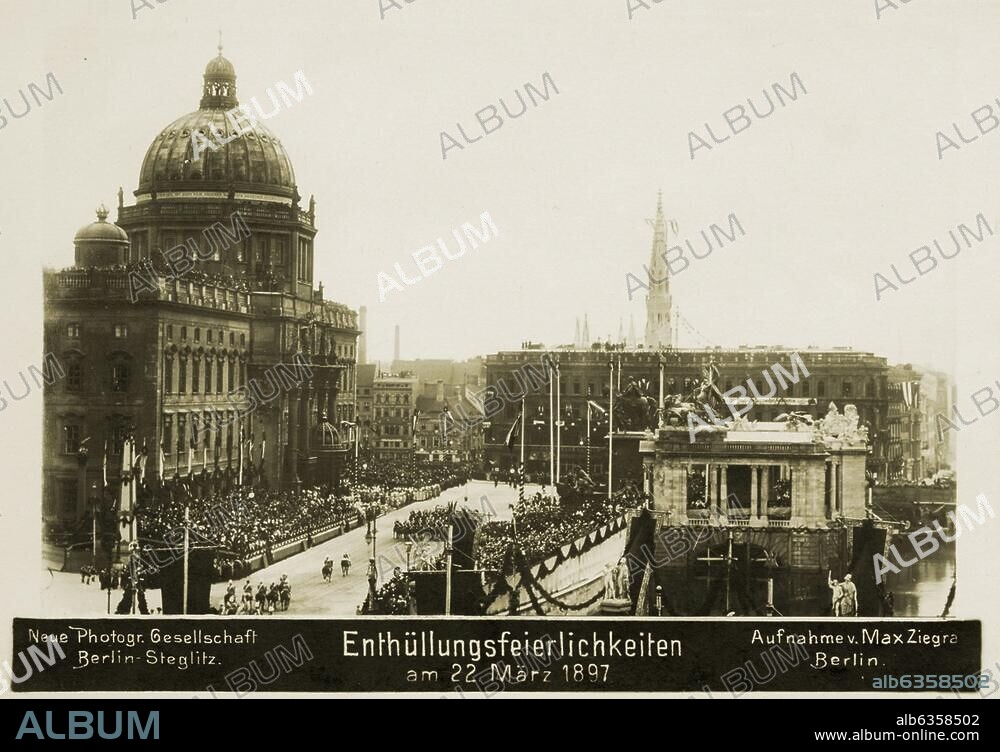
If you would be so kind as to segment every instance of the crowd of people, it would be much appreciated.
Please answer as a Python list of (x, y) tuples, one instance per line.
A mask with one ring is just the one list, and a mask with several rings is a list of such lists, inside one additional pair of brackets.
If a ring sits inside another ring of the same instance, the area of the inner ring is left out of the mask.
[(467, 464), (451, 463), (422, 463), (411, 465), (402, 465), (378, 463), (368, 463), (357, 469), (356, 482), (353, 475), (351, 481), (356, 483), (358, 488), (379, 489), (386, 492), (395, 491), (414, 491), (420, 488), (431, 486), (439, 486), (442, 491), (463, 484), (469, 479), (471, 469)]
[(250, 560), (263, 554), (270, 563), (275, 548), (287, 542), (311, 536), (334, 525), (354, 523), (372, 513), (377, 516), (420, 498), (429, 498), (444, 489), (464, 483), (468, 477), (468, 468), (444, 463), (397, 467), (377, 465), (360, 470), (360, 482), (354, 485), (347, 483), (341, 495), (335, 495), (330, 487), (313, 487), (290, 490), (272, 490), (245, 486), (226, 491), (202, 493), (174, 484), (160, 489), (145, 500), (137, 514), (139, 539), (145, 542), (167, 541), (169, 545), (177, 546), (182, 538), (186, 508), (191, 546), (218, 546), (221, 550), (215, 561), (215, 575), (218, 580), (241, 579), (251, 572)]
[(119, 567), (106, 567), (99, 569), (90, 565), (85, 565), (80, 569), (81, 577), (81, 584), (88, 585), (96, 580), (99, 584), (102, 590), (115, 590), (124, 588), (126, 585), (126, 577), (124, 571)]
[[(411, 511), (406, 520), (397, 520), (393, 526), (393, 539), (416, 541), (418, 539), (442, 541), (446, 539), (448, 526), (451, 521), (449, 508), (444, 505), (438, 505), (431, 509), (419, 509)], [(475, 524), (481, 523), (482, 513), (475, 510), (466, 510)], [(453, 535), (458, 535), (459, 531), (453, 529)]]
[(605, 497), (595, 495), (574, 499), (572, 503), (539, 492), (516, 503), (512, 508), (512, 521), (494, 521), (482, 525), (476, 538), (475, 555), (485, 569), (501, 570), (508, 550), (515, 541), (525, 560), (530, 563), (540, 561), (552, 555), (562, 546), (619, 517), (627, 511), (641, 506), (648, 498), (633, 487), (615, 493), (610, 501)]
[[(261, 554), (269, 555), (274, 546), (298, 537), (309, 536), (327, 526), (341, 523), (356, 513), (350, 499), (336, 496), (321, 488), (276, 491), (243, 487), (227, 492), (202, 496), (175, 494), (143, 507), (138, 515), (140, 540), (165, 540), (176, 543), (184, 522), (185, 507), (189, 512), (189, 528), (193, 545), (215, 544), (244, 562)], [(234, 570), (233, 575), (239, 577), (243, 575)]]

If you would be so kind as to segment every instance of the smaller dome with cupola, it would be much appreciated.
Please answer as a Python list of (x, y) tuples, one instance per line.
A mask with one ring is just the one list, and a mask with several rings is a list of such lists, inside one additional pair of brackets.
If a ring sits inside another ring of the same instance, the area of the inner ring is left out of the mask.
[(113, 223), (107, 221), (109, 213), (103, 203), (96, 211), (97, 220), (83, 227), (75, 233), (74, 240), (76, 264), (82, 266), (110, 266), (128, 263), (129, 238), (125, 230)]

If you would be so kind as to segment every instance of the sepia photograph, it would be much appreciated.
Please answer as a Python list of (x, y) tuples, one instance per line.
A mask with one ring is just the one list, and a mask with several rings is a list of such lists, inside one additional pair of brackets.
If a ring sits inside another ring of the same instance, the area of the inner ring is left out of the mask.
[[(987, 697), (999, 690), (995, 474), (1000, 375), (995, 352), (998, 196), (993, 184), (1000, 127), (995, 32), (1000, 6), (985, 0), (951, 4), (860, 0), (832, 5), (644, 0), (470, 3), (447, 0), (354, 0), (333, 5), (256, 0), (122, 0), (59, 5), (55, 18), (29, 6), (10, 7), (17, 37), (0, 54), (0, 152), (8, 157), (0, 242), (11, 260), (3, 292), (12, 316), (0, 396), (9, 489), (0, 522), (9, 537), (2, 565), (14, 595), (4, 612), (0, 685), (15, 695), (142, 691), (217, 697), (400, 692), (423, 696), (634, 693), (701, 698), (829, 696)], [(874, 731), (828, 739), (979, 739), (970, 720), (962, 730)], [(29, 712), (12, 721), (16, 738), (57, 738)], [(147, 739), (137, 715), (125, 727)]]

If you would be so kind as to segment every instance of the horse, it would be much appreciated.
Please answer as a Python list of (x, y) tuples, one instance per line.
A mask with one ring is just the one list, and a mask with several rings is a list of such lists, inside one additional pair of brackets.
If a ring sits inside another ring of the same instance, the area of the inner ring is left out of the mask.
[(333, 565), (332, 561), (325, 561), (321, 571), (324, 581), (330, 582), (332, 577)]

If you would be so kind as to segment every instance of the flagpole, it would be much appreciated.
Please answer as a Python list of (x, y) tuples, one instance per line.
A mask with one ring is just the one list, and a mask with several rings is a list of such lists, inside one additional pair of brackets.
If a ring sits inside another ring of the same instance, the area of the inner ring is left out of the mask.
[(612, 499), (612, 473), (613, 451), (613, 425), (614, 391), (615, 387), (614, 380), (614, 364), (613, 360), (609, 360), (609, 411), (608, 415), (609, 433), (608, 456), (608, 499)]
[(657, 417), (657, 428), (663, 425), (664, 415), (664, 361), (661, 353), (659, 360), (659, 397)]
[(525, 415), (525, 397), (522, 396), (521, 404), (520, 437), (520, 462), (519, 485), (519, 501), (524, 502), (525, 460), (525, 434), (526, 430)]
[(591, 471), (591, 408), (590, 400), (588, 398), (586, 421), (586, 466), (587, 474), (590, 475)]
[(554, 426), (553, 410), (554, 404), (554, 371), (550, 362), (549, 367), (549, 423), (550, 445), (550, 485), (555, 486), (555, 449)]
[(190, 549), (189, 528), (189, 506), (185, 504), (184, 515), (183, 564), (183, 589), (182, 614), (187, 615), (188, 599), (189, 577), (189, 553)]
[(556, 384), (556, 408), (555, 412), (556, 424), (556, 450), (555, 473), (555, 481), (558, 483), (560, 479), (561, 455), (561, 428), (562, 424), (561, 401), (561, 386), (559, 365), (557, 359), (555, 368)]

